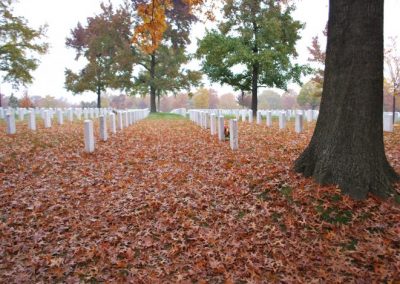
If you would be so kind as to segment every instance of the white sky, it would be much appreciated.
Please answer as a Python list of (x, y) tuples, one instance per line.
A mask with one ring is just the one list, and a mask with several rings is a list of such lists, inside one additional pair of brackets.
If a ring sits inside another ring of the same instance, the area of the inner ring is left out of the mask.
[[(64, 88), (64, 74), (65, 68), (75, 69), (80, 65), (74, 61), (75, 55), (74, 51), (65, 47), (65, 39), (70, 36), (70, 30), (74, 28), (79, 21), (85, 23), (87, 18), (100, 12), (100, 0), (19, 0), (14, 9), (15, 13), (26, 18), (31, 26), (37, 27), (43, 24), (48, 23), (47, 40), (50, 44), (50, 52), (40, 58), (41, 62), (40, 66), (34, 73), (34, 82), (27, 88), (30, 96), (37, 95), (43, 96), (50, 95), (59, 98), (63, 97), (71, 102), (77, 103), (82, 100), (91, 101), (96, 99), (96, 95), (88, 93), (84, 95), (74, 96)], [(328, 0), (298, 0), (294, 16), (306, 24), (305, 28), (302, 32), (302, 38), (297, 45), (299, 56), (299, 62), (306, 63), (309, 55), (307, 48), (310, 44), (313, 36), (321, 33), (325, 26), (328, 16)], [(400, 40), (400, 31), (397, 18), (400, 11), (400, 0), (385, 0), (385, 39), (392, 36), (397, 36)], [(205, 25), (196, 25), (192, 31), (193, 43), (190, 50), (195, 50), (196, 38), (200, 38), (204, 35)], [(20, 97), (25, 89), (13, 90), (9, 85), (2, 83), (0, 87), (3, 94), (9, 96), (11, 92)], [(220, 94), (231, 91), (228, 86), (212, 85)], [(123, 0), (110, 0), (114, 4), (119, 4)], [(206, 87), (210, 87), (205, 81)], [(296, 88), (293, 84), (291, 87)]]

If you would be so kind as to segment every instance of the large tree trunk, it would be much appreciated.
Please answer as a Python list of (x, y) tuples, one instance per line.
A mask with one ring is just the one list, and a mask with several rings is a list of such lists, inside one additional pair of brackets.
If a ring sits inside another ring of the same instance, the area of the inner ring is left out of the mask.
[(338, 184), (343, 192), (355, 199), (363, 199), (370, 193), (382, 197), (387, 197), (392, 191), (393, 187), (392, 183), (399, 178), (387, 161), (384, 150), (383, 135), (383, 22), (384, 0), (330, 0), (326, 61), (324, 83), (319, 118), (311, 142), (295, 163), (295, 170), (307, 176), (312, 176), (318, 182), (322, 184)]
[(156, 113), (157, 112), (156, 105), (156, 89), (154, 85), (155, 73), (155, 68), (156, 62), (155, 58), (155, 54), (154, 51), (151, 55), (150, 75), (151, 80), (150, 85), (150, 110), (152, 113)]

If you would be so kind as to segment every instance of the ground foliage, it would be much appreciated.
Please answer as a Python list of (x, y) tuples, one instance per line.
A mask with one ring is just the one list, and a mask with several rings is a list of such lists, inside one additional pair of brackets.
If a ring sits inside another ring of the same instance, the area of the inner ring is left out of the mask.
[[(309, 142), (314, 125), (306, 125), (306, 133), (298, 135), (291, 130), (279, 131), (276, 122), (273, 128), (243, 123), (239, 123), (239, 151), (231, 152), (228, 142), (220, 143), (206, 131), (185, 119), (160, 119), (156, 117), (141, 122), (112, 137), (106, 142), (97, 142), (95, 154), (90, 155), (83, 152), (83, 126), (81, 122), (44, 129), (41, 123), (36, 134), (18, 123), (18, 135), (5, 136), (5, 125), (0, 123), (0, 181), (0, 280), (11, 283), (54, 282), (68, 282), (198, 283), (351, 282), (395, 282), (400, 280), (400, 197), (383, 202), (372, 197), (363, 201), (353, 201), (340, 193), (336, 187), (320, 187), (311, 180), (294, 173), (291, 168), (295, 159)], [(388, 159), (400, 173), (400, 130), (397, 126), (394, 134), (385, 134)], [(395, 188), (400, 193), (400, 183)]]

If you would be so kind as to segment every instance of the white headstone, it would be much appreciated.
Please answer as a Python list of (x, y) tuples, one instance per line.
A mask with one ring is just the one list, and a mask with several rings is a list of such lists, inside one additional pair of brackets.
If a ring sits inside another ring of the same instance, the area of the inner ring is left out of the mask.
[(319, 111), (318, 110), (314, 110), (313, 113), (313, 120), (317, 120), (319, 115)]
[(286, 126), (286, 117), (285, 112), (280, 112), (279, 115), (279, 129), (284, 129)]
[(272, 113), (271, 111), (267, 111), (266, 116), (266, 123), (267, 127), (271, 127), (272, 125)]
[(237, 150), (238, 148), (238, 124), (236, 119), (232, 119), (231, 121), (230, 119), (230, 146), (232, 150)]
[(84, 135), (85, 151), (89, 153), (90, 153), (94, 152), (95, 146), (94, 140), (93, 125), (93, 121), (91, 120), (85, 120), (84, 123)]
[(30, 111), (32, 112), (29, 112), (28, 117), (28, 128), (33, 131), (36, 131), (36, 116), (34, 111)]
[(128, 111), (128, 124), (131, 125), (133, 124), (133, 112), (132, 111)]
[(312, 122), (313, 118), (313, 110), (307, 110), (306, 113), (307, 122)]
[(124, 127), (127, 128), (129, 127), (129, 115), (128, 111), (125, 111), (124, 114)]
[(107, 128), (107, 124), (106, 117), (103, 115), (101, 115), (100, 117), (99, 115), (100, 132), (100, 139), (103, 141), (107, 141), (108, 137)]
[(391, 113), (384, 113), (383, 116), (383, 130), (386, 132), (393, 132), (394, 127), (393, 126), (393, 114)]
[(114, 113), (112, 113), (109, 115), (110, 119), (110, 128), (112, 133), (115, 134), (116, 134), (116, 117)]
[(218, 119), (218, 139), (221, 141), (225, 141), (224, 123), (224, 116), (219, 116)]
[(296, 133), (300, 133), (303, 132), (303, 115), (298, 113), (296, 113), (295, 122), (295, 131)]
[(262, 122), (262, 120), (261, 111), (257, 111), (257, 115), (256, 122), (257, 124), (261, 124)]
[(205, 128), (206, 129), (210, 128), (210, 114), (207, 112), (206, 111), (204, 116), (205, 122), (204, 120), (205, 126), (204, 124)]
[(7, 130), (7, 134), (15, 134), (16, 132), (16, 130), (15, 117), (13, 113), (7, 113), (6, 116)]
[(26, 109), (20, 108), (18, 109), (19, 121), (23, 121), (24, 120), (25, 110)]
[(120, 111), (118, 111), (118, 128), (119, 130), (123, 130), (124, 126), (123, 121), (123, 113)]
[(45, 110), (44, 113), (44, 127), (46, 128), (50, 128), (51, 126), (51, 119), (50, 112), (49, 110)]
[(242, 122), (246, 122), (246, 111), (242, 111), (242, 116), (241, 114), (242, 120)]
[(249, 119), (249, 123), (253, 123), (253, 111), (251, 110), (249, 110), (248, 113), (249, 118), (247, 119)]
[(215, 114), (211, 114), (210, 117), (210, 125), (211, 135), (213, 135), (217, 134), (217, 127), (216, 116)]
[(63, 114), (62, 110), (58, 109), (60, 110), (57, 110), (57, 117), (58, 123), (59, 125), (63, 125)]
[(73, 122), (73, 110), (72, 109), (68, 109), (68, 113), (67, 111), (68, 115), (68, 118), (69, 122)]

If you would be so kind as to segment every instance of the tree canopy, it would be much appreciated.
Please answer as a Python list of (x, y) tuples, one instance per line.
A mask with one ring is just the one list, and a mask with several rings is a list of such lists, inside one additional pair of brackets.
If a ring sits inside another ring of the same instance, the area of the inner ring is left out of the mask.
[(297, 57), (295, 45), (299, 37), (299, 32), (303, 27), (302, 23), (293, 19), (291, 15), (295, 7), (291, 5), (269, 0), (258, 1), (254, 0), (243, 0), (239, 1), (226, 1), (223, 9), (224, 19), (219, 23), (218, 30), (210, 30), (199, 43), (198, 57), (202, 59), (203, 71), (209, 76), (212, 81), (228, 84), (242, 91), (252, 90), (252, 109), (255, 114), (257, 110), (257, 92), (259, 87), (264, 86), (286, 89), (289, 81), (299, 82), (302, 74), (308, 73), (309, 69), (292, 61)]
[(19, 16), (15, 16), (13, 12), (12, 5), (14, 1), (10, 0), (0, 0), (0, 75), (4, 82), (10, 82), (15, 89), (22, 85), (24, 86), (32, 82), (32, 72), (38, 67), (39, 63), (37, 56), (47, 53), (48, 45), (44, 40), (46, 30), (46, 26), (42, 26), (37, 29), (30, 27), (25, 18)]
[(309, 108), (314, 109), (318, 107), (320, 103), (321, 99), (322, 90), (322, 86), (320, 83), (313, 81), (315, 80), (310, 80), (310, 81), (303, 85), (297, 98), (297, 101), (300, 106)]
[(66, 39), (66, 46), (73, 48), (76, 52), (76, 60), (83, 56), (87, 61), (86, 66), (76, 73), (69, 69), (65, 71), (66, 78), (65, 83), (67, 90), (71, 91), (75, 94), (90, 91), (97, 93), (98, 97), (98, 107), (101, 107), (100, 95), (108, 88), (129, 90), (131, 86), (131, 76), (133, 68), (133, 57), (130, 44), (132, 34), (131, 29), (132, 24), (130, 14), (126, 7), (121, 6), (115, 10), (111, 4), (101, 4), (101, 14), (88, 18), (86, 27), (79, 23), (76, 28), (71, 31), (71, 37)]
[[(134, 64), (140, 67), (133, 81), (134, 85), (133, 91), (143, 95), (150, 93), (150, 108), (152, 112), (156, 112), (156, 96), (164, 95), (170, 92), (176, 93), (182, 90), (188, 90), (191, 86), (195, 86), (199, 84), (201, 77), (201, 73), (184, 68), (183, 65), (189, 62), (190, 58), (185, 49), (190, 42), (189, 36), (191, 26), (197, 19), (191, 12), (192, 2), (176, 0), (172, 2), (166, 1), (153, 1), (155, 5), (162, 5), (158, 8), (152, 7), (157, 15), (161, 8), (163, 15), (161, 20), (156, 16), (153, 17), (156, 24), (158, 20), (163, 21), (162, 25), (155, 26), (143, 24), (143, 16), (142, 12), (148, 10), (143, 10), (145, 6), (150, 9), (146, 1), (138, 0), (132, 0), (132, 4), (134, 12), (133, 19), (135, 29), (135, 33), (132, 47), (135, 59)], [(138, 30), (145, 29), (145, 27), (153, 29), (162, 29), (154, 32), (148, 31), (150, 37), (158, 37), (149, 43), (145, 36), (145, 32), (138, 34)]]

